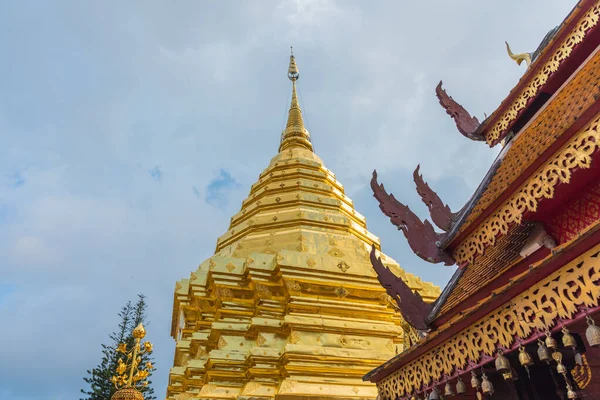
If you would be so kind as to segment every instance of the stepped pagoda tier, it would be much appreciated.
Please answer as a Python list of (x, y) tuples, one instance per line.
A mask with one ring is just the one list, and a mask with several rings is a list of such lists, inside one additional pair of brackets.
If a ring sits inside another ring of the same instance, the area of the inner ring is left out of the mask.
[(481, 123), (445, 92), (440, 81), (435, 91), (440, 103), (453, 120), (459, 132), (468, 139), (482, 142), (481, 151), (489, 151), (485, 145), (503, 147), (480, 185), (461, 209), (453, 212), (424, 181), (417, 166), (414, 176), (418, 194), (429, 209), (433, 224), (420, 219), (380, 184), (375, 173), (370, 184), (380, 208), (404, 234), (412, 250), (426, 261), (458, 266), (452, 279), (433, 304), (425, 304), (403, 286), (380, 262), (377, 251), (373, 250), (372, 262), (387, 293), (401, 297), (399, 306), (409, 323), (427, 333), (415, 344), (364, 376), (364, 380), (376, 383), (382, 400), (411, 399), (440, 399), (442, 395), (462, 399), (476, 398), (565, 400), (600, 397), (600, 325), (600, 258), (600, 0), (580, 0), (563, 22), (548, 33), (535, 52), (514, 54), (507, 43), (508, 56), (524, 69), (523, 76), (496, 110)]
[[(174, 365), (170, 373), (167, 398), (236, 399), (376, 399), (376, 386), (361, 379), (364, 374), (417, 340), (419, 333), (402, 318), (397, 305), (381, 286), (370, 262), (371, 248), (380, 249), (379, 239), (367, 230), (365, 218), (355, 210), (343, 187), (314, 152), (309, 133), (305, 128), (296, 90), (298, 70), (292, 53), (288, 74), (292, 84), (292, 99), (287, 124), (282, 134), (278, 153), (260, 175), (238, 213), (232, 217), (229, 229), (218, 239), (215, 253), (187, 278), (176, 284), (173, 310), (172, 335), (176, 341)], [(383, 261), (401, 280), (402, 288), (419, 293), (426, 304), (433, 302), (440, 292), (437, 287), (403, 271), (394, 260), (381, 254)]]

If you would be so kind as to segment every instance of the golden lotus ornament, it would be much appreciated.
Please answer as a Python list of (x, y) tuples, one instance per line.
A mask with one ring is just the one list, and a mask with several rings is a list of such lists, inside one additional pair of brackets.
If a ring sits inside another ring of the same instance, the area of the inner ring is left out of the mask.
[(586, 338), (588, 342), (588, 344), (592, 347), (596, 347), (600, 346), (600, 327), (596, 326), (594, 321), (590, 316), (586, 317), (586, 318), (588, 325), (587, 329), (586, 330)]
[(574, 337), (565, 326), (562, 329), (563, 336), (562, 337), (562, 342), (564, 346), (564, 347), (573, 349), (577, 347), (577, 343)]
[(526, 351), (525, 347), (521, 346), (519, 350), (519, 361), (523, 366), (528, 367), (534, 364), (534, 362), (530, 354)]
[(493, 394), (494, 390), (493, 386), (491, 382), (487, 377), (485, 373), (482, 376), (482, 381), (481, 388), (483, 393), (486, 394)]
[(550, 362), (551, 358), (551, 354), (548, 348), (541, 340), (538, 340), (538, 345), (537, 354), (540, 361), (545, 362)]
[(473, 370), (471, 373), (472, 374), (471, 381), (471, 386), (476, 389), (480, 388), (481, 384), (477, 376)]
[(452, 386), (448, 381), (445, 386), (444, 392), (444, 396), (454, 396), (455, 394), (454, 390), (453, 390)]
[(467, 390), (466, 385), (459, 376), (458, 379), (456, 386), (456, 393), (458, 394), (462, 394), (466, 393)]

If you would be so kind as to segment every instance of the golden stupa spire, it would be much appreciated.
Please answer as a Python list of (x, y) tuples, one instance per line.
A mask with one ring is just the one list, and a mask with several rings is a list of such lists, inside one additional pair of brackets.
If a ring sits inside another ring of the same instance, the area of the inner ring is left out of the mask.
[(299, 78), (299, 74), (292, 48), (288, 72), (288, 77), (292, 82), (292, 99), (285, 130), (282, 134), (281, 143), (279, 149), (280, 152), (291, 147), (302, 147), (311, 151), (313, 150), (308, 130), (305, 128), (301, 110), (297, 95), (296, 82)]

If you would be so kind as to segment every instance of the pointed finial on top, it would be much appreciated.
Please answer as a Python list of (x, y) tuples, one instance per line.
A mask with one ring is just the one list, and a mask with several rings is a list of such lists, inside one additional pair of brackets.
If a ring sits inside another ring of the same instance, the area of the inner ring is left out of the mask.
[(292, 82), (292, 97), (286, 127), (282, 135), (279, 150), (280, 152), (291, 147), (301, 147), (313, 151), (309, 131), (305, 128), (297, 93), (296, 82), (299, 78), (299, 74), (292, 48), (291, 47), (290, 61), (288, 71), (288, 77)]
[(299, 77), (299, 72), (296, 64), (295, 59), (293, 52), (293, 47), (290, 47), (291, 51), (290, 60), (288, 71), (288, 77), (291, 81), (295, 82)]

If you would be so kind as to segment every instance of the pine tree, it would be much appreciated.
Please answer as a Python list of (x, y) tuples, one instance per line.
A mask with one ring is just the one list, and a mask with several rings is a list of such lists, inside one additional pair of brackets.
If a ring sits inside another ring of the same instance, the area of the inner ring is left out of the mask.
[[(87, 370), (88, 375), (82, 379), (90, 386), (88, 390), (80, 390), (86, 397), (79, 400), (109, 400), (116, 390), (115, 386), (111, 382), (112, 376), (116, 375), (116, 371), (120, 354), (115, 351), (120, 343), (126, 343), (128, 350), (132, 348), (135, 342), (133, 335), (133, 331), (141, 322), (146, 328), (148, 324), (146, 311), (147, 307), (144, 294), (138, 294), (138, 299), (135, 306), (129, 301), (121, 310), (118, 314), (121, 320), (118, 326), (118, 330), (109, 335), (111, 341), (110, 345), (102, 344), (102, 358), (100, 364), (91, 370)], [(152, 382), (149, 379), (152, 374), (151, 370), (148, 379), (148, 385), (139, 389), (144, 396), (144, 400), (156, 400), (153, 389), (151, 386)], [(153, 362), (151, 355), (145, 353), (141, 355), (141, 361), (140, 366), (144, 365), (148, 362)]]
[(121, 310), (118, 314), (121, 320), (118, 326), (118, 331), (110, 334), (111, 344), (109, 345), (102, 344), (102, 358), (100, 364), (91, 370), (87, 370), (88, 375), (82, 379), (90, 386), (88, 390), (81, 389), (81, 393), (87, 396), (79, 400), (109, 400), (116, 390), (115, 386), (111, 383), (110, 379), (115, 373), (117, 365), (118, 355), (116, 351), (118, 344), (124, 342), (130, 334), (131, 330), (133, 308), (130, 300)]

